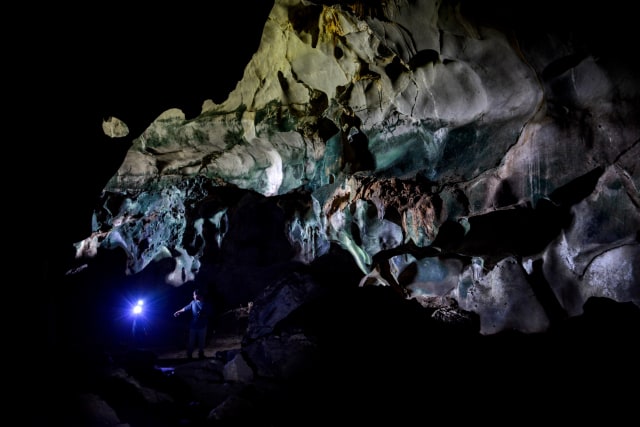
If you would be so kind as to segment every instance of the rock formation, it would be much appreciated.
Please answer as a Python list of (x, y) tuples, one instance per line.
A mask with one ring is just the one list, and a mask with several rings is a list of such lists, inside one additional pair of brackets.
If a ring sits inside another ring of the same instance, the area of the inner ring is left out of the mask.
[[(363, 275), (359, 285), (392, 286), (411, 299), (452, 297), (460, 308), (478, 314), (483, 334), (509, 329), (536, 333), (549, 328), (551, 305), (569, 316), (579, 315), (588, 297), (607, 297), (622, 302), (640, 303), (638, 230), (640, 226), (638, 185), (639, 79), (617, 59), (589, 44), (578, 30), (565, 35), (559, 28), (537, 32), (535, 27), (501, 29), (469, 13), (467, 2), (397, 1), (390, 2), (324, 2), (276, 1), (264, 28), (260, 46), (247, 65), (242, 80), (223, 103), (205, 102), (199, 115), (188, 119), (180, 109), (165, 110), (136, 138), (119, 169), (107, 185), (94, 214), (94, 233), (76, 245), (78, 258), (94, 256), (98, 250), (117, 249), (126, 253), (126, 274), (136, 274), (164, 257), (174, 262), (165, 282), (177, 287), (199, 279), (208, 253), (222, 251), (243, 202), (272, 205), (266, 215), (280, 217), (276, 223), (261, 218), (267, 239), (287, 239), (291, 247), (279, 261), (294, 260), (310, 265), (335, 245), (348, 252)], [(105, 133), (115, 138), (128, 134), (126, 124), (112, 117), (104, 123)]]
[[(564, 343), (576, 320), (608, 301), (634, 313), (640, 304), (640, 74), (624, 45), (631, 20), (612, 4), (593, 12), (570, 2), (562, 7), (551, 2), (515, 5), (500, 1), (433, 0), (345, 1), (276, 0), (263, 27), (261, 40), (235, 87), (223, 101), (206, 100), (195, 114), (176, 105), (151, 118), (132, 120), (116, 111), (102, 121), (102, 135), (123, 158), (93, 207), (91, 232), (76, 241), (66, 280), (79, 293), (68, 304), (101, 326), (88, 335), (101, 342), (120, 339), (112, 320), (115, 295), (141, 292), (158, 295), (168, 313), (180, 306), (194, 285), (206, 289), (221, 313), (251, 304), (241, 349), (242, 377), (328, 385), (329, 377), (354, 378), (349, 387), (332, 389), (341, 399), (360, 392), (382, 405), (378, 391), (401, 388), (402, 379), (412, 378), (411, 384), (446, 384), (442, 390), (448, 396), (460, 393), (449, 374), (471, 387), (500, 378), (511, 388), (519, 384), (502, 365), (515, 360), (527, 365), (525, 379), (540, 387), (563, 371), (589, 342), (582, 336)], [(510, 336), (546, 334), (541, 348), (533, 341), (504, 353), (484, 344)], [(550, 342), (560, 354), (548, 372), (537, 364)], [(99, 309), (75, 305), (87, 295), (105, 297)], [(573, 388), (582, 381), (578, 367), (568, 371)], [(623, 339), (637, 327), (637, 315), (632, 319)], [(381, 359), (386, 369), (372, 379)], [(170, 327), (164, 326), (161, 339), (170, 339)], [(390, 396), (398, 408), (405, 398)]]

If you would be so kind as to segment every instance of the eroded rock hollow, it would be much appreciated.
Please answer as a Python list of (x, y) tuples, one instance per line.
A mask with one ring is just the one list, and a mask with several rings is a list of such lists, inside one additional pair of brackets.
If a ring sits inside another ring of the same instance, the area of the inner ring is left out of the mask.
[[(637, 332), (640, 289), (640, 73), (628, 48), (631, 19), (611, 4), (597, 10), (545, 1), (538, 4), (455, 0), (330, 1), (276, 0), (262, 25), (261, 37), (234, 89), (221, 100), (206, 99), (196, 111), (177, 104), (157, 112), (128, 105), (100, 119), (100, 138), (118, 164), (114, 171), (91, 164), (85, 171), (108, 174), (86, 218), (92, 229), (75, 239), (63, 286), (72, 297), (52, 295), (63, 303), (56, 318), (62, 331), (69, 323), (81, 330), (70, 337), (73, 347), (95, 343), (116, 346), (133, 332), (120, 310), (137, 294), (152, 298), (154, 346), (181, 345), (183, 341), (168, 320), (196, 287), (204, 289), (215, 306), (217, 332), (223, 332), (228, 313), (243, 312), (242, 320), (229, 327), (243, 339), (237, 356), (220, 370), (237, 384), (260, 379), (289, 380), (306, 392), (331, 389), (312, 401), (294, 392), (281, 407), (269, 396), (261, 410), (308, 414), (320, 408), (352, 408), (354, 395), (366, 396), (358, 413), (369, 411), (372, 400), (395, 410), (406, 407), (406, 379), (414, 389), (429, 384), (430, 401), (452, 405), (447, 396), (468, 396), (458, 387), (496, 388), (498, 394), (475, 397), (485, 406), (516, 391), (524, 409), (543, 387), (561, 401), (563, 388), (547, 387), (559, 377), (587, 400), (592, 392), (580, 389), (585, 371), (573, 362), (594, 353), (590, 334), (567, 340), (575, 319), (584, 319), (606, 349), (614, 347), (607, 320), (624, 329), (620, 353), (586, 359), (589, 370), (600, 363), (610, 386), (612, 366), (625, 376), (636, 363), (627, 338)], [(214, 418), (224, 409), (210, 389), (214, 373), (202, 379), (187, 370), (185, 374)], [(491, 347), (500, 337), (542, 337), (546, 341), (518, 341), (522, 346)], [(166, 49), (160, 46), (138, 64), (153, 68)], [(196, 64), (200, 55), (216, 56), (212, 49), (193, 50), (188, 55)], [(612, 307), (613, 313), (589, 324), (599, 309)], [(249, 399), (255, 408), (265, 395), (256, 395), (257, 385)], [(218, 55), (215, 66), (223, 67), (227, 59)], [(210, 68), (212, 83), (220, 69)]]
[[(588, 298), (599, 297), (640, 305), (640, 201), (639, 188), (640, 82), (634, 68), (619, 57), (618, 40), (579, 25), (570, 28), (566, 12), (551, 20), (533, 9), (512, 16), (497, 9), (482, 10), (469, 2), (441, 1), (338, 2), (277, 0), (265, 21), (259, 47), (246, 66), (241, 81), (223, 102), (204, 101), (200, 112), (188, 117), (179, 107), (168, 109), (138, 130), (117, 116), (106, 118), (102, 126), (107, 139), (132, 141), (120, 167), (108, 182), (93, 212), (93, 232), (75, 245), (77, 266), (70, 273), (81, 275), (101, 264), (94, 260), (113, 252), (124, 277), (139, 277), (152, 268), (157, 289), (205, 286), (224, 310), (256, 302), (247, 335), (247, 352), (257, 359), (276, 331), (300, 318), (293, 315), (316, 303), (328, 288), (336, 297), (362, 287), (385, 287), (392, 295), (430, 309), (441, 322), (468, 322), (484, 336), (506, 331), (545, 333), (555, 321), (580, 315)], [(256, 362), (261, 373), (268, 375), (269, 364)]]

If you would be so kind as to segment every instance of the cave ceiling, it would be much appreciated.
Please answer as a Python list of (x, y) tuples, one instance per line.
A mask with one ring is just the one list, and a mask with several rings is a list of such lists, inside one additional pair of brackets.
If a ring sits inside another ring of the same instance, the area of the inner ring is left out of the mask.
[[(473, 2), (396, 0), (384, 2), (276, 0), (261, 28), (255, 52), (247, 58), (241, 78), (226, 98), (205, 99), (199, 111), (186, 111), (177, 104), (135, 124), (117, 111), (101, 119), (103, 137), (123, 153), (116, 172), (108, 175), (91, 212), (91, 230), (74, 242), (75, 264), (68, 274), (81, 274), (101, 252), (118, 251), (119, 270), (133, 276), (158, 263), (170, 266), (162, 277), (165, 285), (176, 287), (197, 283), (243, 281), (242, 297), (227, 297), (236, 304), (257, 296), (287, 261), (309, 266), (337, 247), (344, 252), (360, 274), (354, 286), (388, 286), (427, 305), (434, 298), (448, 298), (460, 308), (478, 314), (483, 334), (512, 329), (528, 332), (544, 331), (550, 323), (549, 302), (532, 291), (532, 281), (550, 288), (553, 301), (569, 315), (579, 315), (586, 300), (593, 296), (640, 304), (640, 193), (640, 78), (619, 56), (621, 41), (582, 25), (565, 29), (567, 13), (550, 16), (532, 7), (528, 19), (493, 1), (485, 10)], [(261, 268), (261, 274), (247, 272), (247, 264)]]

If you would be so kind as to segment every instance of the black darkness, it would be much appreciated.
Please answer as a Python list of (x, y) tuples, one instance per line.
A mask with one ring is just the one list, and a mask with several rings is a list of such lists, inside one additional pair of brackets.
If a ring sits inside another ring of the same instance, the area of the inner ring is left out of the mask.
[(52, 10), (55, 17), (46, 23), (37, 39), (29, 40), (33, 44), (26, 67), (35, 75), (26, 90), (34, 92), (28, 101), (34, 107), (38, 101), (39, 109), (30, 112), (31, 128), (36, 127), (38, 147), (43, 154), (45, 176), (59, 189), (47, 193), (51, 216), (56, 220), (52, 240), (76, 241), (85, 237), (90, 229), (91, 205), (123, 159), (132, 138), (123, 141), (110, 139), (102, 135), (101, 124), (104, 117), (115, 116), (127, 123), (133, 137), (138, 136), (161, 112), (174, 107), (182, 109), (188, 117), (196, 117), (205, 99), (223, 102), (241, 78), (246, 64), (257, 49), (272, 1), (252, 0), (240, 2), (219, 2), (214, 6), (154, 5), (153, 9), (133, 9), (106, 3), (90, 12)]
[[(184, 2), (158, 3), (149, 8), (126, 3), (96, 2), (87, 7), (57, 5), (16, 7), (10, 16), (15, 26), (5, 57), (10, 98), (5, 98), (6, 105), (13, 105), (10, 123), (13, 144), (26, 160), (26, 175), (19, 179), (18, 200), (26, 200), (27, 214), (17, 215), (27, 234), (13, 232), (20, 247), (18, 252), (28, 276), (30, 300), (28, 327), (35, 328), (28, 336), (19, 332), (20, 347), (29, 349), (27, 357), (30, 371), (34, 376), (54, 374), (56, 362), (64, 357), (66, 337), (82, 339), (84, 320), (72, 316), (99, 308), (103, 295), (82, 291), (78, 296), (75, 288), (64, 288), (70, 284), (64, 274), (73, 255), (73, 243), (90, 235), (93, 206), (109, 178), (115, 173), (132, 141), (161, 113), (169, 108), (181, 108), (188, 117), (196, 117), (207, 98), (219, 103), (225, 100), (241, 79), (246, 65), (257, 50), (273, 0), (244, 0), (219, 2)], [(101, 130), (102, 120), (110, 115), (123, 120), (131, 130), (130, 136), (121, 140), (108, 139)], [(61, 330), (60, 315), (78, 327), (78, 331)]]
[(135, 10), (115, 8), (108, 4), (87, 16), (72, 15), (55, 24), (53, 30), (37, 43), (43, 57), (37, 63), (47, 69), (42, 90), (43, 113), (52, 124), (44, 138), (47, 166), (52, 169), (46, 175), (55, 179), (65, 191), (55, 193), (55, 205), (67, 207), (58, 219), (60, 237), (75, 241), (86, 236), (90, 222), (91, 203), (120, 164), (129, 146), (130, 138), (123, 142), (104, 137), (100, 126), (104, 117), (115, 116), (127, 123), (132, 137), (137, 137), (161, 112), (174, 107), (182, 109), (189, 118), (199, 114), (203, 101), (210, 98), (215, 102), (223, 102), (242, 77), (244, 68), (258, 47), (264, 24), (274, 1), (252, 0), (240, 2), (218, 2), (215, 6), (155, 5), (153, 9)]

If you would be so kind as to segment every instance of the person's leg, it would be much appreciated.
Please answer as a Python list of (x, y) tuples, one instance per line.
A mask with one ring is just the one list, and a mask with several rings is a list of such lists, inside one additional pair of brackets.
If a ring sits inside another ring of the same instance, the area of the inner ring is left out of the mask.
[(189, 329), (189, 334), (187, 348), (187, 357), (192, 359), (193, 355), (193, 351), (195, 346), (195, 342), (197, 337), (197, 330), (192, 328)]
[(205, 345), (206, 335), (207, 328), (205, 327), (203, 328), (202, 328), (197, 331), (198, 347), (199, 353), (199, 357), (202, 358), (204, 357), (204, 349)]

